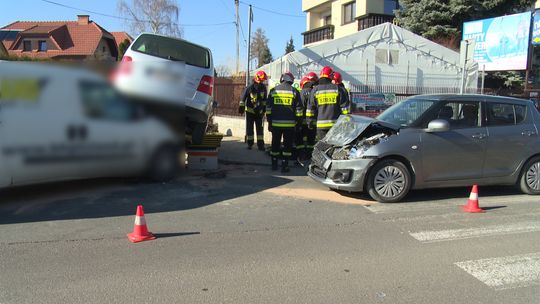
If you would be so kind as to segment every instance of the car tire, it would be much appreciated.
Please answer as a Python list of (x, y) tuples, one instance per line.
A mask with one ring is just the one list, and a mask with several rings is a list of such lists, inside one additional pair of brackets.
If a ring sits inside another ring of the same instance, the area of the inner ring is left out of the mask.
[(191, 140), (193, 144), (197, 145), (202, 144), (205, 133), (207, 127), (207, 123), (195, 123), (193, 126), (191, 137)]
[(375, 200), (382, 203), (393, 203), (398, 202), (404, 198), (408, 193), (411, 187), (411, 175), (407, 167), (400, 161), (392, 159), (385, 159), (375, 164), (370, 171), (368, 177), (366, 187), (368, 194)]
[(520, 188), (523, 193), (531, 195), (540, 195), (540, 156), (536, 156), (529, 160), (523, 167), (519, 183)]
[(166, 145), (157, 149), (151, 159), (147, 174), (148, 178), (152, 181), (158, 182), (162, 182), (169, 181), (174, 178), (178, 175), (180, 166), (180, 162), (179, 149), (172, 145)]

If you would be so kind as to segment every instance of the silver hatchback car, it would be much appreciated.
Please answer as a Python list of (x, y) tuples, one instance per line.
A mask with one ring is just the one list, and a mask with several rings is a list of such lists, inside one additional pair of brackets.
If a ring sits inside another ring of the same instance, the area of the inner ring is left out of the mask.
[(411, 189), (416, 189), (478, 185), (518, 185), (523, 192), (529, 194), (540, 194), (540, 112), (531, 101), (512, 98), (480, 95), (418, 95), (396, 104), (379, 115), (376, 119), (352, 115), (343, 115), (325, 137), (315, 147), (308, 173), (310, 177), (334, 189), (356, 192), (366, 191), (374, 199), (380, 202), (397, 202), (403, 199)]

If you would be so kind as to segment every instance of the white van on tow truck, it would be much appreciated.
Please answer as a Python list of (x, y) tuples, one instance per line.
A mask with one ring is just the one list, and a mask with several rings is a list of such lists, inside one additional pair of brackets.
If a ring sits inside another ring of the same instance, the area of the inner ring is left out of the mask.
[(137, 110), (137, 106), (121, 97), (103, 77), (86, 70), (61, 67), (47, 64), (0, 61), (0, 187), (16, 186), (56, 181), (102, 177), (135, 176), (144, 174), (155, 180), (165, 180), (173, 178), (179, 170), (178, 152), (180, 145), (179, 138), (162, 122)]

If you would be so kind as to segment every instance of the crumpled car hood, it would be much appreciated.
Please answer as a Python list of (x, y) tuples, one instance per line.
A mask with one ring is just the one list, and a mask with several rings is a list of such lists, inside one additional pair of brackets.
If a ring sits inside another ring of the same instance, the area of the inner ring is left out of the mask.
[(356, 115), (341, 115), (336, 123), (329, 131), (326, 135), (323, 140), (329, 144), (336, 146), (344, 146), (350, 143), (356, 139), (371, 125), (379, 125), (383, 127), (388, 128), (396, 132), (399, 131), (399, 127), (392, 124), (381, 121), (368, 117)]

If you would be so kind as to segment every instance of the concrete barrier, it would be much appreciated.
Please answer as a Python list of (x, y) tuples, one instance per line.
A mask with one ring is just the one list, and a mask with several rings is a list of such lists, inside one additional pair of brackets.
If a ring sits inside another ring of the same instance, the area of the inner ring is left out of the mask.
[[(244, 138), (245, 134), (245, 129), (246, 125), (245, 121), (245, 117), (225, 116), (214, 116), (213, 121), (218, 124), (218, 132), (223, 134), (227, 134), (227, 130), (231, 130), (232, 136), (240, 138)], [(264, 124), (264, 140), (266, 144), (271, 144), (271, 133), (267, 129), (267, 123), (265, 119)]]

